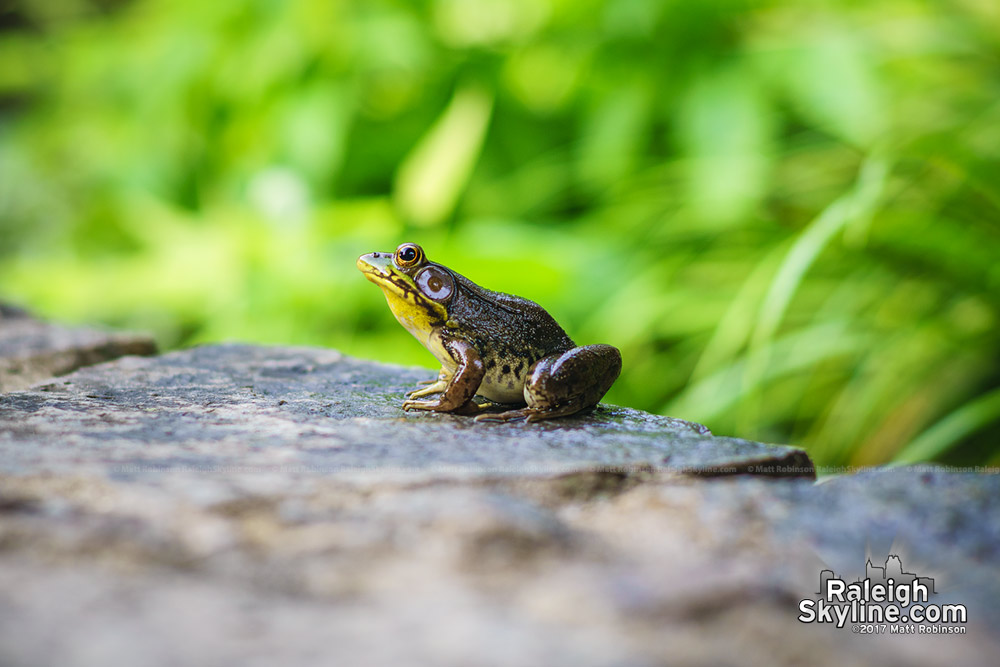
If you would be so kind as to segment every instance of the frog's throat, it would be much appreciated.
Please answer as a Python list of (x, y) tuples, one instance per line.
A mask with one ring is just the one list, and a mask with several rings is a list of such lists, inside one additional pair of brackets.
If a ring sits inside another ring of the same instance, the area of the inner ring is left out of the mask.
[(404, 277), (375, 271), (364, 271), (366, 278), (380, 287), (393, 314), (403, 327), (425, 344), (432, 331), (443, 326), (448, 317), (447, 310), (444, 305), (431, 300), (419, 293), (414, 285)]

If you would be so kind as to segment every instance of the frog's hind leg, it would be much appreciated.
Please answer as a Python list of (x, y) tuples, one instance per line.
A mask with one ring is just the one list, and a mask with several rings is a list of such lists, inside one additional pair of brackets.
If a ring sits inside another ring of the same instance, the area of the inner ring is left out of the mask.
[(529, 369), (529, 379), (524, 388), (524, 394), (527, 407), (500, 413), (478, 415), (476, 419), (482, 421), (503, 421), (522, 419), (532, 422), (565, 416), (591, 409), (597, 404), (617, 378), (621, 369), (621, 356), (617, 349), (608, 345), (591, 345), (574, 348), (566, 352), (542, 358)]

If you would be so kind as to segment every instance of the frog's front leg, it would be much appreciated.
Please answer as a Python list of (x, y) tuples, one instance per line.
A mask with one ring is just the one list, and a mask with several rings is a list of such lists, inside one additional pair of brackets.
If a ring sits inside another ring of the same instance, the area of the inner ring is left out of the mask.
[(522, 418), (530, 422), (570, 415), (596, 406), (621, 372), (621, 356), (617, 348), (609, 345), (590, 345), (571, 349), (563, 353), (550, 355), (535, 362), (529, 370), (528, 380), (524, 388), (524, 395), (527, 407), (500, 413), (477, 415), (476, 421), (505, 421)]
[[(443, 345), (457, 364), (455, 371), (439, 391), (444, 392), (435, 400), (405, 400), (402, 406), (404, 410), (421, 410), (445, 412), (458, 412), (467, 410), (480, 385), (485, 374), (485, 367), (476, 349), (466, 341), (460, 339), (444, 340)], [(431, 386), (419, 393), (428, 392)]]

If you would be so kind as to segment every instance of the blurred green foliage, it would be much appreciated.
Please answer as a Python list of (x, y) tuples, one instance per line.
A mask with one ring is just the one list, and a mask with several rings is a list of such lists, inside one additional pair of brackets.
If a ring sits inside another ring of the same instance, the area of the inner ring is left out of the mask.
[(527, 296), (545, 305), (579, 343), (608, 342), (623, 349), (625, 372), (607, 400), (707, 423), (716, 432), (805, 445), (821, 465), (937, 460), (968, 464), (1000, 461), (1000, 5), (993, 0), (811, 0), (433, 0), (242, 0), (25, 0), (0, 5), (0, 294), (57, 319), (152, 329), (166, 348), (224, 339), (333, 346), (359, 356), (431, 367), (434, 361), (392, 318), (379, 292), (355, 271), (355, 256), (407, 240), (422, 243), (429, 255), (488, 287)]

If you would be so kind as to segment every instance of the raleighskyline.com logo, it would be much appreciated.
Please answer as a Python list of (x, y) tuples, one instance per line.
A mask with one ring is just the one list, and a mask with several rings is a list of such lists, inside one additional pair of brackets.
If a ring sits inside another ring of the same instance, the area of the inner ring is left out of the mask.
[(819, 597), (800, 599), (798, 620), (803, 623), (835, 624), (838, 629), (850, 623), (853, 632), (860, 634), (966, 634), (967, 610), (965, 604), (934, 604), (929, 599), (936, 593), (934, 579), (903, 571), (902, 561), (897, 555), (889, 554), (883, 567), (874, 566), (869, 558), (866, 564), (865, 577), (849, 583), (829, 569), (821, 571)]

